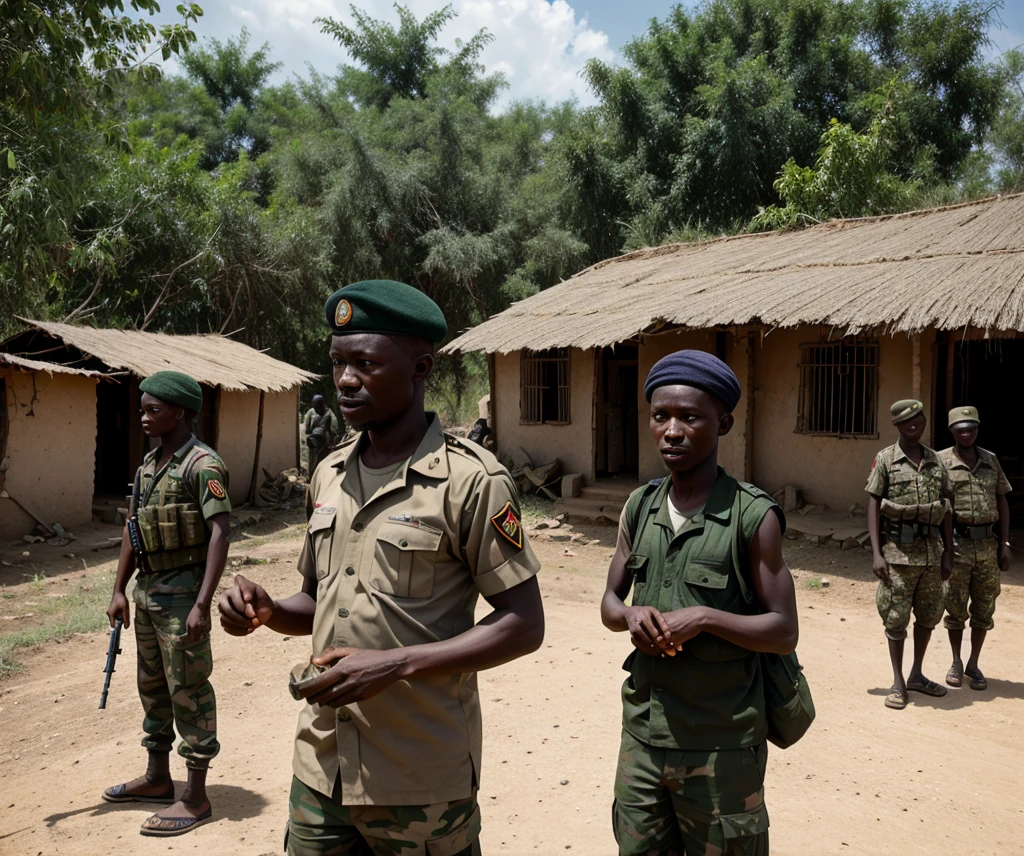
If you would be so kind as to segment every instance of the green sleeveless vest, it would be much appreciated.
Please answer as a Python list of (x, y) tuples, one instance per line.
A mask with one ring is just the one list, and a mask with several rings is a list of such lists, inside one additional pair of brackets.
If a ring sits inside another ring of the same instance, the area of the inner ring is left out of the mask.
[[(678, 534), (674, 530), (668, 511), (670, 478), (635, 491), (628, 502), (626, 515), (633, 545), (627, 565), (633, 576), (632, 604), (653, 606), (663, 613), (699, 605), (737, 614), (759, 613), (751, 586), (746, 584), (750, 571), (744, 566), (747, 547), (769, 510), (778, 512), (783, 530), (785, 526), (781, 511), (769, 495), (751, 485), (739, 482), (720, 469), (718, 479), (704, 507), (691, 515)], [(757, 654), (705, 631), (692, 638), (675, 657), (651, 657), (635, 649), (623, 665), (630, 674), (622, 688), (624, 730), (650, 746), (691, 750), (726, 750), (756, 745), (765, 740), (767, 734), (762, 677)]]
[(151, 574), (180, 569), (194, 569), (201, 577), (204, 570), (208, 544), (208, 536), (202, 515), (198, 487), (195, 480), (207, 457), (216, 457), (216, 452), (193, 437), (180, 459), (175, 454), (161, 473), (151, 472), (148, 459), (137, 472), (134, 492), (140, 533), (147, 552), (146, 560)]

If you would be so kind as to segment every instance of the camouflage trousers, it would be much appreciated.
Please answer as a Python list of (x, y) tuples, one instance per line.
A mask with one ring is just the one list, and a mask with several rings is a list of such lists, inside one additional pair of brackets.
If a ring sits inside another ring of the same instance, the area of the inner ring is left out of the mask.
[(963, 630), (969, 614), (971, 627), (988, 631), (994, 628), (993, 618), (997, 599), (1001, 590), (1001, 574), (998, 562), (998, 542), (994, 537), (981, 540), (966, 540), (957, 542), (952, 573), (948, 581), (943, 584), (945, 599), (946, 616), (943, 620), (944, 627), (949, 630)]
[(902, 565), (888, 564), (891, 585), (880, 580), (876, 592), (876, 606), (885, 628), (885, 636), (897, 641), (906, 638), (912, 611), (916, 625), (932, 631), (942, 617), (944, 603), (941, 571), (938, 566)]
[(139, 579), (135, 592), (135, 631), (137, 648), (138, 688), (144, 712), (142, 745), (152, 751), (170, 751), (173, 746), (175, 726), (181, 738), (178, 750), (189, 768), (205, 769), (220, 750), (216, 735), (216, 710), (214, 689), (208, 680), (213, 668), (210, 636), (193, 643), (187, 641), (185, 628), (188, 615), (195, 603), (197, 593), (177, 590), (188, 584), (179, 570), (158, 575), (148, 574)]
[(344, 806), (334, 799), (307, 786), (293, 776), (289, 802), (290, 816), (285, 838), (285, 850), (289, 856), (448, 856), (479, 856), (480, 810), (475, 796), (449, 803), (418, 806), (378, 806), (370, 805)]
[(689, 751), (650, 747), (623, 730), (614, 790), (613, 827), (620, 856), (765, 856), (769, 853), (769, 821), (764, 799), (763, 784), (767, 758), (767, 744), (747, 748), (717, 751)]

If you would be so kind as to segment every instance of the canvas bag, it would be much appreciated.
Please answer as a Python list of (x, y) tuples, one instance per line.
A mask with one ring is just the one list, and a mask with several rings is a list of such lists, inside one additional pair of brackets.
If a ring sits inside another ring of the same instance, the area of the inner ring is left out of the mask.
[[(801, 739), (814, 720), (816, 714), (809, 686), (795, 652), (783, 655), (757, 651), (762, 672), (769, 741), (783, 749), (790, 747)], [(638, 543), (641, 534), (636, 524), (645, 525), (653, 498), (661, 479), (648, 484), (639, 503), (632, 503), (627, 518), (632, 544)], [(741, 527), (737, 525), (735, 538), (732, 547), (732, 561), (743, 598), (750, 604), (756, 599), (741, 569), (746, 566), (741, 563), (745, 556)], [(734, 520), (741, 521), (743, 491), (736, 489), (733, 505)]]

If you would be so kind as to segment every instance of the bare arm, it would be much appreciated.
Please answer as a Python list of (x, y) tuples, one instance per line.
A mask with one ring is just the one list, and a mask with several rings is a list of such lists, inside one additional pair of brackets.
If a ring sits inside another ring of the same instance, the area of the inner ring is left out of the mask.
[(614, 632), (629, 631), (634, 647), (653, 656), (666, 653), (675, 654), (679, 647), (666, 644), (668, 627), (664, 617), (656, 608), (648, 606), (627, 606), (624, 602), (632, 586), (632, 576), (626, 566), (630, 553), (621, 535), (609, 567), (606, 589), (601, 604), (601, 617), (605, 626)]
[(305, 576), (300, 592), (279, 600), (274, 600), (263, 587), (238, 573), (234, 579), (234, 586), (223, 593), (218, 603), (221, 627), (230, 635), (241, 636), (250, 634), (263, 625), (283, 635), (301, 636), (311, 635), (316, 605), (317, 580)]
[(869, 493), (867, 512), (867, 521), (868, 531), (872, 552), (872, 569), (874, 574), (887, 585), (891, 584), (887, 563), (882, 554), (881, 531), (880, 521), (881, 517), (879, 497)]
[(1010, 510), (1006, 494), (997, 494), (997, 504), (999, 515), (998, 524), (999, 540), (1000, 544), (998, 552), (1000, 569), (1004, 572), (1008, 572), (1010, 565), (1009, 532), (1010, 528)]
[(799, 633), (794, 583), (782, 554), (781, 529), (777, 515), (769, 512), (763, 519), (750, 545), (749, 566), (755, 592), (764, 612), (757, 615), (741, 615), (702, 606), (689, 607), (668, 613), (665, 618), (669, 626), (671, 643), (684, 643), (704, 630), (751, 651), (787, 654), (795, 650)]
[(123, 533), (112, 597), (107, 612), (110, 626), (113, 627), (117, 618), (121, 619), (125, 628), (130, 627), (130, 610), (126, 596), (127, 585), (136, 567), (135, 553), (132, 549), (126, 523)]
[(465, 632), (447, 640), (386, 650), (373, 650), (349, 648), (332, 648), (313, 658), (313, 663), (330, 667), (319, 679), (311, 684), (304, 697), (311, 703), (340, 706), (376, 696), (397, 680), (468, 673), (498, 666), (540, 648), (544, 634), (543, 606), (536, 578), (532, 577), (506, 591), (486, 599), (495, 610)]
[(210, 606), (214, 592), (219, 584), (226, 562), (229, 545), (229, 513), (221, 512), (210, 517), (207, 522), (211, 532), (207, 553), (204, 575), (196, 601), (186, 620), (186, 633), (189, 641), (194, 642), (208, 636), (211, 628)]

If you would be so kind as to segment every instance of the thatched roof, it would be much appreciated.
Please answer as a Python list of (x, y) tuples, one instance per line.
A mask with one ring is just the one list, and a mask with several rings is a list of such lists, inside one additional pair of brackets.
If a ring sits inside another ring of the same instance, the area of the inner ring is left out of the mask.
[(977, 328), (992, 332), (1024, 331), (1024, 193), (950, 207), (889, 216), (831, 222), (798, 231), (749, 235), (646, 249), (601, 262), (563, 282), (518, 303), (455, 339), (444, 350), (498, 352), (570, 346), (588, 348), (610, 345), (670, 324), (688, 328), (715, 328), (748, 325), (791, 327), (807, 324), (829, 325), (851, 333), (871, 328), (915, 333), (929, 327), (947, 330)]
[[(249, 346), (220, 335), (180, 335), (96, 328), (22, 319), (30, 326), (98, 361), (113, 371), (125, 371), (140, 377), (145, 377), (158, 371), (172, 369), (187, 373), (203, 384), (236, 391), (255, 389), (270, 392), (285, 390), (316, 379), (316, 375), (275, 359)], [(29, 347), (31, 331), (14, 336), (0, 347), (23, 360), (43, 356), (35, 344)]]
[(10, 365), (28, 371), (44, 371), (52, 375), (55, 373), (76, 375), (88, 377), (98, 378), (104, 375), (100, 372), (76, 368), (57, 363), (40, 361), (16, 355), (0, 352), (0, 365)]

